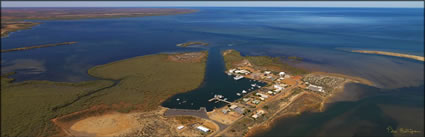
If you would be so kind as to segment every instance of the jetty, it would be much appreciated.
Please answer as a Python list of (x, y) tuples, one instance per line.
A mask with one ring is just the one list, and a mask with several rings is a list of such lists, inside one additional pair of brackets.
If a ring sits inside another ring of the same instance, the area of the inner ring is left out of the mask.
[(215, 100), (217, 101), (221, 101), (226, 103), (230, 104), (232, 103), (226, 100), (221, 99), (220, 96), (215, 96), (207, 101), (211, 102)]

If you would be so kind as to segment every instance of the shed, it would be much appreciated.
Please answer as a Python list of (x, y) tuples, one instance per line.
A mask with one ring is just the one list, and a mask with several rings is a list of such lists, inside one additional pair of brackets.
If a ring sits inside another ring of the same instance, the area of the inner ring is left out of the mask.
[(204, 133), (211, 131), (209, 129), (201, 125), (197, 127), (197, 129), (203, 132), (206, 132)]

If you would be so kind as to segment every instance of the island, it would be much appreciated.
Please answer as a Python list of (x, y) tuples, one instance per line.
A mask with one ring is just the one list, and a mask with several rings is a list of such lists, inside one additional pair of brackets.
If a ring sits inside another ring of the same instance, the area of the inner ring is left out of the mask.
[(197, 41), (189, 41), (191, 42), (182, 43), (175, 45), (181, 47), (186, 47), (190, 46), (195, 45), (207, 46), (208, 44), (208, 43)]
[(83, 19), (106, 18), (136, 17), (155, 16), (183, 14), (192, 13), (198, 11), (193, 9), (169, 8), (2, 8), (1, 11), (2, 28), (1, 35), (2, 38), (7, 36), (11, 32), (17, 31), (23, 29), (28, 29), (36, 25), (41, 24), (37, 22), (27, 21), (24, 20), (68, 20)]
[(260, 129), (267, 128), (276, 118), (294, 116), (306, 111), (321, 112), (324, 108), (324, 102), (335, 93), (343, 90), (345, 84), (352, 82), (361, 83), (373, 86), (372, 82), (362, 78), (331, 73), (319, 72), (313, 72), (286, 64), (279, 57), (259, 56), (242, 56), (237, 50), (227, 50), (222, 52), (226, 69), (224, 73), (232, 77), (245, 78), (267, 84), (262, 87), (254, 83), (250, 86), (259, 88), (248, 93), (241, 91), (241, 98), (231, 102), (224, 100), (219, 96), (214, 96), (212, 100), (221, 101), (228, 104), (208, 112), (203, 107), (199, 110), (177, 109), (162, 107), (161, 103), (174, 95), (195, 89), (202, 85), (206, 70), (208, 51), (148, 55), (121, 60), (93, 67), (88, 70), (88, 74), (99, 79), (97, 80), (74, 83), (33, 80), (20, 82), (15, 82), (9, 77), (14, 73), (8, 73), (1, 77), (2, 117), (2, 136), (134, 136), (248, 136)]
[(425, 60), (423, 56), (419, 56), (406, 54), (391, 52), (381, 51), (365, 50), (352, 50), (352, 52), (362, 53), (369, 54), (374, 54), (381, 55), (392, 56), (406, 58), (412, 59), (420, 61), (424, 61)]
[(32, 46), (24, 47), (9, 49), (1, 50), (2, 53), (7, 52), (17, 51), (28, 50), (32, 49), (41, 48), (51, 47), (63, 45), (69, 45), (77, 43), (78, 42), (72, 41), (74, 42), (64, 42), (60, 43), (48, 44), (42, 45)]

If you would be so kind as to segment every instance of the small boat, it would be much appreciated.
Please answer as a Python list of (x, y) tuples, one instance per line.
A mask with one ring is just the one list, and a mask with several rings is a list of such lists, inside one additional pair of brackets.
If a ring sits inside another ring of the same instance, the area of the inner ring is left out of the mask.
[(224, 97), (221, 95), (217, 95), (217, 98), (221, 98), (220, 99)]
[(241, 96), (241, 94), (240, 93), (236, 93), (237, 96)]
[(177, 98), (176, 101), (179, 101), (181, 99)]
[(255, 87), (257, 85), (255, 84), (251, 84), (252, 87)]
[(256, 86), (259, 88), (261, 88), (261, 86)]
[(243, 94), (247, 93), (247, 91), (243, 90), (242, 92)]
[(222, 99), (225, 101), (228, 99), (226, 98)]
[(238, 80), (243, 78), (243, 76), (239, 75), (237, 76), (236, 77), (235, 75), (234, 80)]

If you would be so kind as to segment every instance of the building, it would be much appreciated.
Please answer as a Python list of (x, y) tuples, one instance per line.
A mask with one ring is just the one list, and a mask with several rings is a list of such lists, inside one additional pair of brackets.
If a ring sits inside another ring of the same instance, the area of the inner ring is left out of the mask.
[(278, 92), (284, 89), (282, 86), (275, 84), (273, 87), (276, 89), (274, 91)]
[(307, 88), (307, 89), (318, 92), (324, 92), (323, 87), (310, 84)]
[(264, 71), (264, 74), (267, 75), (271, 74), (271, 71)]
[(259, 104), (260, 102), (260, 100), (253, 100), (252, 103), (255, 104)]
[(268, 95), (265, 95), (261, 93), (256, 93), (256, 95), (261, 97), (264, 98), (268, 98)]
[(285, 72), (280, 72), (279, 75), (280, 77), (284, 77), (285, 76)]
[(185, 126), (181, 125), (176, 128), (179, 130), (180, 130), (184, 128), (184, 127)]
[(237, 70), (233, 72), (240, 74), (245, 74), (246, 75), (250, 73), (249, 71), (245, 70)]
[(201, 125), (196, 128), (201, 131), (206, 133), (210, 131), (211, 130)]
[(257, 119), (258, 117), (258, 115), (257, 114), (253, 114), (252, 117), (252, 118)]
[(257, 113), (259, 115), (263, 115), (265, 113), (264, 110), (258, 110)]
[(238, 107), (234, 109), (234, 111), (240, 114), (243, 114), (245, 109), (240, 107)]
[(250, 98), (243, 98), (243, 101), (246, 102), (250, 101)]
[(233, 72), (237, 69), (231, 69), (230, 68), (229, 73), (235, 73)]
[(264, 99), (266, 98), (260, 97), (258, 98), (262, 101), (266, 100)]
[(271, 91), (266, 92), (269, 94), (273, 94), (273, 92)]
[(235, 109), (239, 106), (235, 105), (232, 105), (228, 108), (233, 109)]

